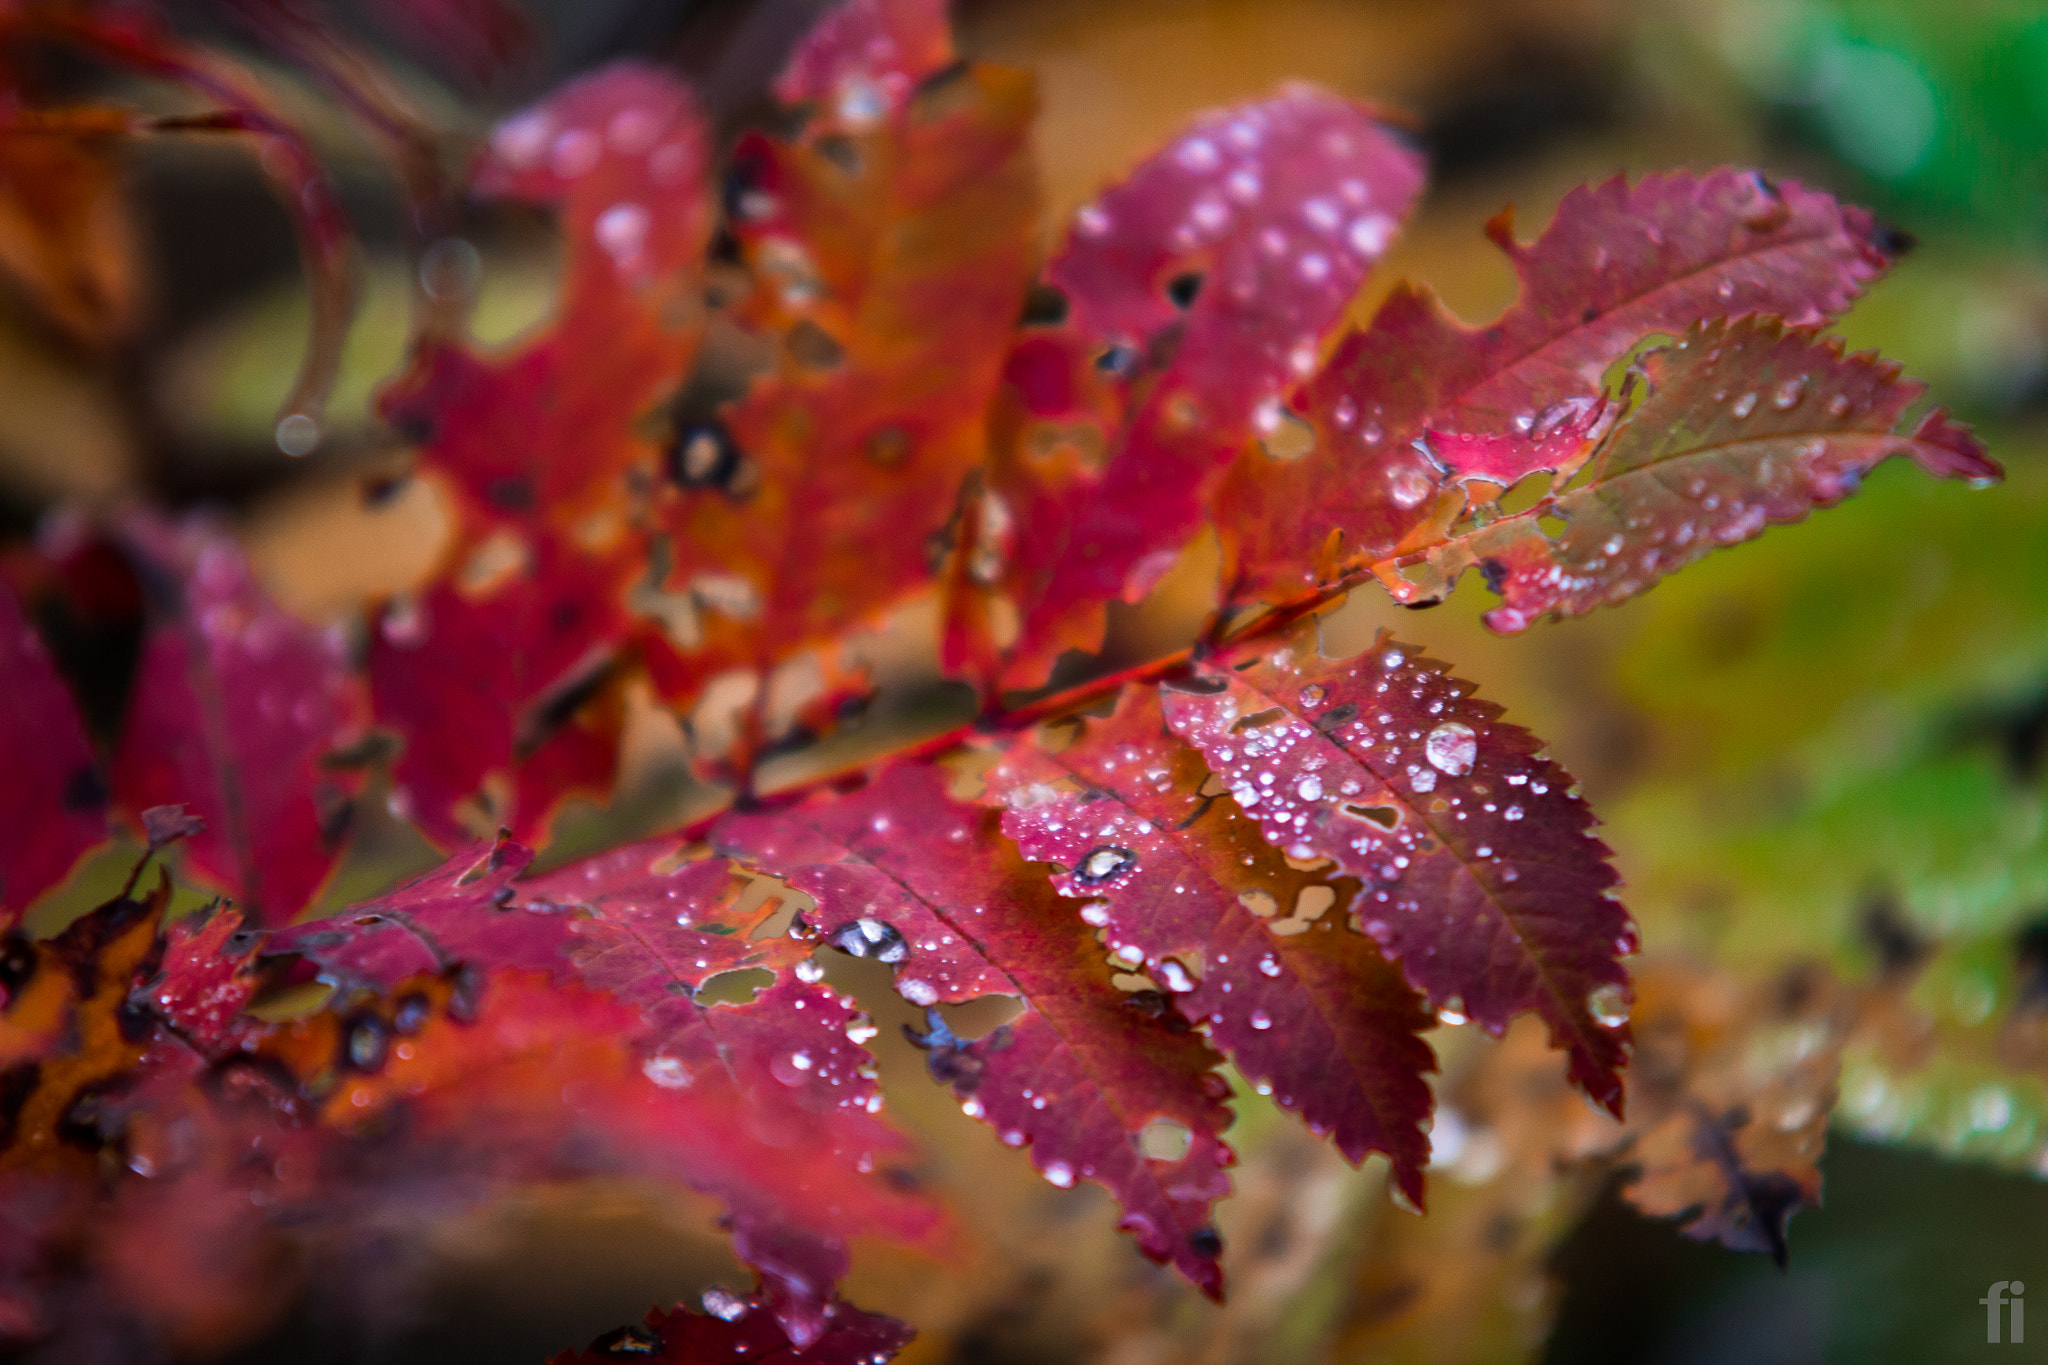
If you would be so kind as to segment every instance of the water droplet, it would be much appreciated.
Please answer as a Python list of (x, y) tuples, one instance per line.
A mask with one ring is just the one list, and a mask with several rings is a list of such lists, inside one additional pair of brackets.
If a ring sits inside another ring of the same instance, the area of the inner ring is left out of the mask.
[(306, 456), (318, 446), (321, 436), (319, 425), (313, 417), (304, 413), (292, 413), (281, 419), (275, 430), (275, 441), (280, 451), (294, 458)]
[(691, 1084), (691, 1076), (684, 1064), (677, 1058), (663, 1054), (648, 1058), (642, 1065), (643, 1074), (657, 1086), (670, 1089), (685, 1088)]
[(1276, 977), (1280, 975), (1282, 970), (1274, 955), (1268, 954), (1259, 959), (1258, 967), (1261, 973), (1269, 977)]
[(1102, 845), (1093, 849), (1084, 856), (1074, 871), (1074, 880), (1085, 885), (1096, 885), (1120, 878), (1136, 867), (1137, 855), (1131, 850), (1120, 846)]
[(1059, 1188), (1070, 1188), (1075, 1181), (1071, 1165), (1060, 1161), (1047, 1163), (1042, 1172), (1047, 1181)]
[(1428, 475), (1416, 467), (1410, 465), (1398, 468), (1390, 473), (1388, 479), (1390, 499), (1401, 508), (1412, 508), (1421, 503), (1431, 490), (1433, 482)]
[(884, 963), (893, 964), (902, 962), (908, 954), (908, 946), (902, 935), (893, 925), (872, 918), (862, 918), (842, 926), (831, 935), (827, 942), (852, 957), (863, 958), (872, 957)]
[(1305, 709), (1313, 709), (1321, 705), (1327, 694), (1325, 688), (1318, 684), (1312, 684), (1302, 689), (1299, 695), (1299, 704)]
[(1398, 669), (1405, 661), (1405, 657), (1401, 651), (1394, 649), (1389, 649), (1381, 658), (1382, 667), (1389, 670)]
[(714, 1286), (703, 1291), (701, 1302), (705, 1312), (724, 1321), (731, 1322), (736, 1321), (748, 1314), (749, 1308), (746, 1302), (720, 1287)]
[(1221, 158), (1213, 142), (1203, 137), (1194, 137), (1183, 143), (1175, 154), (1176, 161), (1182, 168), (1199, 174), (1213, 171), (1219, 166)]
[(596, 240), (619, 267), (627, 267), (637, 263), (642, 253), (651, 224), (651, 216), (643, 206), (632, 203), (622, 203), (611, 206), (598, 216), (593, 229)]
[(1410, 775), (1410, 786), (1413, 791), (1419, 794), (1425, 794), (1433, 791), (1437, 781), (1437, 775), (1433, 770), (1426, 769), (1419, 769)]
[(1774, 408), (1781, 410), (1788, 410), (1796, 405), (1804, 394), (1805, 376), (1797, 376), (1783, 382), (1774, 393), (1772, 401)]
[(912, 978), (904, 978), (897, 983), (898, 992), (913, 1004), (921, 1006), (930, 1006), (937, 1001), (937, 992), (930, 984), (920, 979)]
[(1476, 759), (1477, 745), (1475, 733), (1469, 726), (1454, 721), (1443, 723), (1431, 731), (1424, 742), (1425, 755), (1432, 766), (1449, 776), (1461, 776), (1471, 771)]
[(821, 980), (824, 975), (824, 967), (813, 959), (805, 959), (794, 965), (793, 972), (800, 981), (813, 984)]
[(1744, 419), (1756, 409), (1758, 398), (1755, 392), (1747, 392), (1737, 398), (1731, 408), (1731, 415), (1738, 420)]
[(1438, 1020), (1446, 1026), (1459, 1026), (1468, 1022), (1468, 1017), (1464, 1011), (1461, 998), (1455, 995), (1450, 997), (1438, 1011)]
[(1377, 257), (1385, 248), (1395, 228), (1393, 220), (1386, 215), (1376, 213), (1363, 216), (1352, 223), (1346, 236), (1351, 248), (1362, 256), (1370, 258)]
[(1301, 780), (1297, 786), (1297, 795), (1301, 800), (1311, 802), (1322, 800), (1324, 793), (1323, 785), (1319, 776), (1311, 774)]
[(1160, 964), (1159, 971), (1160, 982), (1169, 991), (1175, 993), (1187, 993), (1193, 991), (1197, 984), (1183, 964), (1173, 959), (1166, 959)]
[(358, 1071), (371, 1072), (380, 1068), (385, 1060), (388, 1043), (388, 1031), (383, 1021), (375, 1016), (366, 1015), (355, 1020), (348, 1028), (345, 1039), (346, 1058), (348, 1065)]
[(1851, 402), (1846, 395), (1838, 393), (1831, 397), (1825, 406), (1825, 411), (1829, 417), (1838, 420), (1848, 415), (1851, 409)]
[(1629, 1003), (1627, 989), (1622, 984), (1609, 982), (1596, 988), (1587, 997), (1587, 1009), (1594, 1019), (1604, 1027), (1613, 1028), (1626, 1023), (1629, 1017)]
[(1108, 233), (1113, 225), (1110, 216), (1098, 205), (1091, 204), (1082, 207), (1076, 214), (1076, 230), (1082, 237), (1097, 238)]
[(1273, 1021), (1270, 1015), (1265, 1010), (1256, 1010), (1249, 1016), (1249, 1023), (1254, 1030), (1263, 1031), (1271, 1029)]

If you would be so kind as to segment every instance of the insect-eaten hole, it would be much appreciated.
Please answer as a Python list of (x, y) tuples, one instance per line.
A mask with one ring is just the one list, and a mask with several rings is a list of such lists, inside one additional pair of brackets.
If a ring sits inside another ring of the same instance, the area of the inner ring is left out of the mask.
[(1231, 725), (1230, 734), (1237, 735), (1285, 721), (1287, 714), (1281, 707), (1272, 707), (1264, 710), (1241, 717)]
[(955, 1004), (941, 1004), (934, 1006), (948, 1029), (959, 1038), (970, 1041), (982, 1038), (1016, 1019), (1023, 1013), (1024, 1005), (1020, 998), (1006, 995), (988, 995)]
[(1501, 515), (1514, 515), (1528, 510), (1549, 493), (1553, 478), (1549, 471), (1535, 471), (1523, 477), (1498, 497), (1495, 504)]
[(1070, 311), (1070, 303), (1067, 295), (1055, 286), (1035, 282), (1027, 293), (1019, 321), (1021, 326), (1055, 326), (1066, 321)]
[(751, 1002), (759, 992), (773, 984), (777, 974), (765, 968), (752, 967), (729, 970), (717, 973), (706, 979), (693, 994), (694, 1001), (701, 1006), (746, 1004)]
[(1238, 898), (1241, 904), (1253, 914), (1262, 918), (1271, 918), (1278, 914), (1279, 906), (1277, 899), (1267, 891), (1260, 889), (1252, 889), (1240, 893)]
[(1273, 430), (1258, 436), (1260, 447), (1268, 457), (1280, 462), (1291, 462), (1303, 458), (1315, 448), (1316, 438), (1314, 427), (1304, 419), (1290, 412), (1282, 412)]
[(1200, 293), (1204, 279), (1203, 273), (1190, 271), (1176, 275), (1166, 283), (1165, 290), (1168, 298), (1176, 307), (1184, 310), (1190, 308)]
[(1551, 513), (1547, 513), (1537, 518), (1538, 526), (1547, 537), (1554, 541), (1564, 536), (1569, 529), (1569, 522), (1562, 517)]
[(1390, 830), (1400, 822), (1400, 813), (1396, 807), (1384, 805), (1363, 805), (1346, 803), (1342, 808), (1343, 812), (1351, 817), (1369, 821)]
[(1176, 1162), (1184, 1158), (1192, 1142), (1192, 1132), (1185, 1126), (1169, 1119), (1153, 1119), (1138, 1135), (1138, 1144), (1143, 1155), (1149, 1159)]
[(846, 355), (844, 347), (822, 327), (808, 319), (800, 319), (785, 336), (785, 345), (792, 359), (807, 369), (832, 369), (843, 363)]

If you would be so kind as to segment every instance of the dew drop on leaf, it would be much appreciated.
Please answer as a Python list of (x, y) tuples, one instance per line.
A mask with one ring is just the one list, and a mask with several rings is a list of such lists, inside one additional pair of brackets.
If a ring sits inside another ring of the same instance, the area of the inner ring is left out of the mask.
[(1477, 745), (1475, 733), (1469, 726), (1454, 721), (1440, 724), (1429, 733), (1425, 741), (1425, 755), (1432, 766), (1449, 776), (1461, 776), (1471, 771), (1476, 759)]
[(1731, 415), (1738, 420), (1746, 418), (1755, 410), (1758, 399), (1754, 392), (1747, 392), (1736, 399), (1731, 408)]
[(1043, 1171), (1045, 1179), (1058, 1188), (1070, 1188), (1075, 1181), (1071, 1166), (1064, 1162), (1055, 1161), (1048, 1164)]
[(739, 1320), (747, 1314), (748, 1306), (743, 1300), (718, 1286), (712, 1286), (704, 1291), (701, 1297), (702, 1306), (707, 1313), (724, 1321), (731, 1322)]
[(873, 958), (886, 964), (901, 963), (907, 955), (908, 947), (901, 933), (890, 923), (869, 918), (862, 918), (845, 925), (833, 933), (829, 939), (830, 945), (856, 958)]
[(388, 1041), (387, 1029), (381, 1020), (370, 1015), (355, 1020), (349, 1027), (344, 1041), (348, 1064), (358, 1071), (370, 1072), (379, 1069), (385, 1058)]
[(1587, 1007), (1590, 1014), (1604, 1027), (1613, 1028), (1625, 1024), (1630, 1016), (1626, 989), (1618, 983), (1607, 983), (1596, 988), (1587, 997)]
[(1249, 1021), (1253, 1029), (1263, 1031), (1270, 1029), (1273, 1022), (1270, 1014), (1263, 1010), (1255, 1010), (1250, 1016)]
[(1084, 856), (1074, 872), (1075, 880), (1086, 885), (1096, 885), (1119, 878), (1136, 866), (1137, 856), (1132, 850), (1120, 846), (1102, 845), (1093, 849)]

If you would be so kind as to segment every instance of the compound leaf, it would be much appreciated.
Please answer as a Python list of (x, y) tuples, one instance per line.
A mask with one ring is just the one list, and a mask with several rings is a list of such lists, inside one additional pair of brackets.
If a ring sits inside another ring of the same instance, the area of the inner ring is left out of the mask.
[[(560, 312), (551, 325), (504, 356), (479, 355), (435, 321), (418, 343), (411, 366), (382, 400), (386, 417), (422, 442), (421, 469), (445, 491), (456, 527), (440, 575), (417, 596), (389, 604), (371, 644), (369, 668), (378, 717), (407, 741), (395, 769), (411, 817), (440, 844), (463, 844), (477, 825), (537, 837), (567, 794), (608, 792), (615, 767), (619, 714), (603, 683), (632, 630), (625, 595), (646, 570), (648, 543), (632, 517), (633, 474), (651, 474), (658, 447), (640, 427), (653, 403), (676, 385), (696, 353), (704, 325), (697, 285), (712, 223), (706, 185), (709, 141), (693, 96), (673, 75), (627, 62), (584, 76), (499, 126), (473, 177), (477, 192), (558, 208), (567, 257)], [(439, 262), (458, 294), (461, 261)]]
[[(926, 1008), (996, 992), (1021, 998), (1024, 1013), (979, 1040), (962, 1040), (934, 1009), (923, 1043), (933, 1077), (950, 1084), (970, 1114), (984, 1120), (1012, 1146), (1030, 1145), (1036, 1167), (1056, 1186), (1087, 1178), (1107, 1187), (1124, 1206), (1123, 1225), (1152, 1259), (1170, 1263), (1213, 1297), (1221, 1294), (1220, 1244), (1208, 1211), (1227, 1190), (1231, 1153), (1218, 1136), (1229, 1119), (1215, 1053), (1156, 997), (1117, 991), (1092, 931), (1002, 837), (999, 814), (950, 797), (944, 772), (925, 764), (889, 768), (861, 791), (772, 814), (734, 815), (720, 824), (712, 838), (725, 854), (772, 873), (817, 899), (816, 928), (835, 947), (892, 964), (899, 994)], [(1146, 1155), (1142, 1136), (1158, 1120), (1183, 1128), (1190, 1141), (1174, 1159)]]
[(1528, 732), (1499, 721), (1500, 707), (1472, 698), (1472, 686), (1384, 632), (1372, 648), (1342, 663), (1322, 657), (1312, 619), (1284, 639), (1239, 647), (1161, 694), (1167, 723), (1194, 746), (1271, 843), (1296, 860), (1328, 859), (1363, 885), (1349, 908), (1352, 919), (1441, 1011), (1467, 1017), (1498, 1033), (1516, 1013), (1535, 1010), (1568, 1056), (1572, 1078), (1595, 1100), (1619, 1114), (1627, 1047), (1625, 954), (1634, 950), (1634, 930), (1625, 909), (1608, 894), (1618, 880), (1571, 780)]
[(1004, 804), (1003, 828), (1031, 860), (1057, 865), (1052, 884), (1065, 896), (1085, 899), (1081, 917), (1104, 928), (1109, 946), (1135, 969), (1142, 965), (1188, 1022), (1208, 1025), (1209, 1036), (1241, 1071), (1357, 1163), (1374, 1150), (1390, 1156), (1403, 1194), (1422, 1204), (1433, 1053), (1418, 1035), (1435, 1021), (1370, 940), (1319, 914), (1338, 898), (1327, 877), (1295, 869), (1264, 838), (1249, 814), (1203, 789), (1211, 777), (1200, 755), (1172, 736), (1153, 688), (1132, 686), (1109, 718), (1080, 722), (1077, 737), (1051, 730), (1052, 742), (1017, 741), (987, 776), (990, 800)]
[[(1033, 422), (1019, 431), (1025, 450), (998, 459), (993, 491), (1035, 513), (1000, 580), (1022, 621), (1006, 682), (1036, 686), (1063, 648), (1098, 648), (1107, 601), (1142, 596), (1200, 528), (1205, 503), (1234, 456), (1256, 436), (1279, 439), (1285, 398), (1317, 366), (1323, 341), (1394, 234), (1421, 186), (1422, 158), (1367, 107), (1308, 87), (1292, 87), (1270, 98), (1203, 116), (1120, 183), (1081, 210), (1045, 276), (1070, 302), (1069, 334), (1084, 340), (1125, 393), (1123, 421), (1113, 430), (1082, 424), (1099, 453), (1097, 468), (1079, 478), (1030, 453), (1061, 436)], [(1052, 507), (1033, 495), (1048, 478), (1065, 489)], [(1040, 422), (1074, 422), (1056, 413), (1039, 413)]]
[(1415, 442), (1428, 431), (1531, 431), (1554, 405), (1598, 397), (1607, 368), (1649, 334), (1681, 332), (1701, 318), (1763, 313), (1810, 326), (1842, 310), (1887, 266), (1893, 238), (1864, 211), (1798, 184), (1725, 168), (1700, 177), (1681, 171), (1647, 177), (1632, 186), (1622, 176), (1567, 194), (1545, 232), (1527, 246), (1514, 241), (1511, 212), (1487, 225), (1521, 280), (1520, 297), (1497, 321), (1477, 330), (1465, 328), (1426, 291), (1404, 286), (1390, 296), (1366, 328), (1347, 337), (1304, 390), (1299, 406), (1315, 437), (1309, 454), (1287, 465), (1251, 453), (1241, 461), (1216, 505), (1241, 596), (1285, 598), (1347, 566), (1393, 555), (1454, 520), (1464, 500)]
[[(1677, 342), (1642, 355), (1637, 403), (1596, 442), (1589, 427), (1567, 422), (1559, 432), (1582, 440), (1527, 442), (1526, 470), (1553, 469), (1562, 488), (1522, 511), (1457, 531), (1404, 572), (1396, 561), (1378, 569), (1399, 600), (1418, 601), (1446, 593), (1466, 568), (1477, 566), (1504, 601), (1485, 618), (1493, 628), (1511, 632), (1547, 615), (1573, 615), (1632, 596), (1715, 548), (1753, 538), (1768, 525), (1802, 520), (1812, 508), (1831, 506), (1854, 492), (1870, 468), (1893, 455), (1906, 455), (1933, 476), (1991, 481), (2001, 474), (1974, 437), (1937, 407), (1907, 426), (1905, 420), (1925, 390), (1873, 354), (1843, 355), (1840, 340), (1756, 318), (1696, 324)], [(1544, 527), (1553, 517), (1565, 523), (1554, 535)]]

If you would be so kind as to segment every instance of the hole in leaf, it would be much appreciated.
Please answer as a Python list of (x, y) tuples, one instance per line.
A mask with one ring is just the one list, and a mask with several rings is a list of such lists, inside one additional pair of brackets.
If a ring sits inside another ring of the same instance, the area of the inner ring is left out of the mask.
[(910, 434), (901, 427), (891, 425), (876, 431), (868, 440), (866, 450), (869, 459), (882, 468), (893, 468), (901, 465), (908, 457), (912, 444)]
[(815, 139), (813, 145), (819, 154), (849, 178), (859, 176), (863, 169), (863, 161), (858, 146), (851, 138), (837, 134), (826, 134)]
[(1201, 289), (1204, 277), (1201, 272), (1186, 272), (1173, 277), (1166, 285), (1167, 296), (1176, 307), (1184, 310), (1192, 306)]
[(1549, 471), (1536, 471), (1525, 476), (1504, 492), (1495, 502), (1499, 512), (1504, 515), (1513, 515), (1527, 511), (1548, 494), (1553, 477)]
[(1259, 437), (1261, 447), (1268, 456), (1278, 461), (1287, 462), (1298, 460), (1311, 452), (1316, 444), (1315, 429), (1306, 420), (1290, 412), (1282, 412), (1274, 430)]
[(1261, 711), (1241, 717), (1231, 726), (1230, 734), (1235, 735), (1262, 728), (1269, 725), (1282, 722), (1287, 719), (1287, 714), (1281, 707), (1271, 707)]
[(692, 488), (728, 488), (740, 464), (741, 453), (721, 422), (707, 421), (686, 425), (679, 430), (667, 460), (669, 476), (679, 485)]
[(1554, 541), (1564, 536), (1569, 529), (1569, 522), (1554, 513), (1546, 513), (1538, 517), (1538, 526), (1547, 537)]
[(1006, 995), (989, 995), (956, 1004), (941, 1004), (934, 1006), (948, 1029), (959, 1038), (970, 1041), (980, 1039), (1019, 1017), (1024, 1011), (1024, 1003), (1020, 998)]
[(1197, 695), (1216, 695), (1226, 690), (1228, 684), (1224, 679), (1197, 674), (1164, 680), (1161, 686), (1168, 690)]
[(1336, 902), (1336, 891), (1327, 885), (1316, 885), (1303, 888), (1298, 894), (1291, 918), (1304, 923), (1316, 921)]
[(1192, 1142), (1192, 1132), (1182, 1124), (1166, 1119), (1154, 1119), (1140, 1132), (1138, 1141), (1141, 1152), (1149, 1159), (1176, 1162), (1184, 1158)]
[(1239, 902), (1254, 915), (1264, 918), (1270, 918), (1278, 914), (1279, 906), (1277, 899), (1267, 891), (1260, 889), (1253, 889), (1239, 893)]
[(1342, 808), (1345, 814), (1374, 823), (1386, 829), (1391, 829), (1400, 822), (1400, 813), (1395, 807), (1382, 805), (1371, 806), (1351, 804), (1345, 804)]
[(843, 346), (823, 328), (810, 319), (801, 319), (792, 326), (785, 339), (785, 344), (791, 356), (798, 364), (810, 369), (832, 369), (843, 363), (846, 354)]
[(1070, 303), (1065, 293), (1053, 285), (1034, 283), (1028, 291), (1019, 321), (1021, 326), (1055, 326), (1066, 321), (1070, 311)]
[(764, 968), (753, 967), (734, 969), (718, 973), (706, 979), (692, 995), (699, 1006), (749, 1004), (758, 993), (773, 984), (776, 978), (774, 972)]
[(1139, 357), (1137, 351), (1131, 347), (1119, 344), (1108, 346), (1094, 361), (1095, 367), (1102, 372), (1121, 376), (1127, 374), (1136, 367)]

